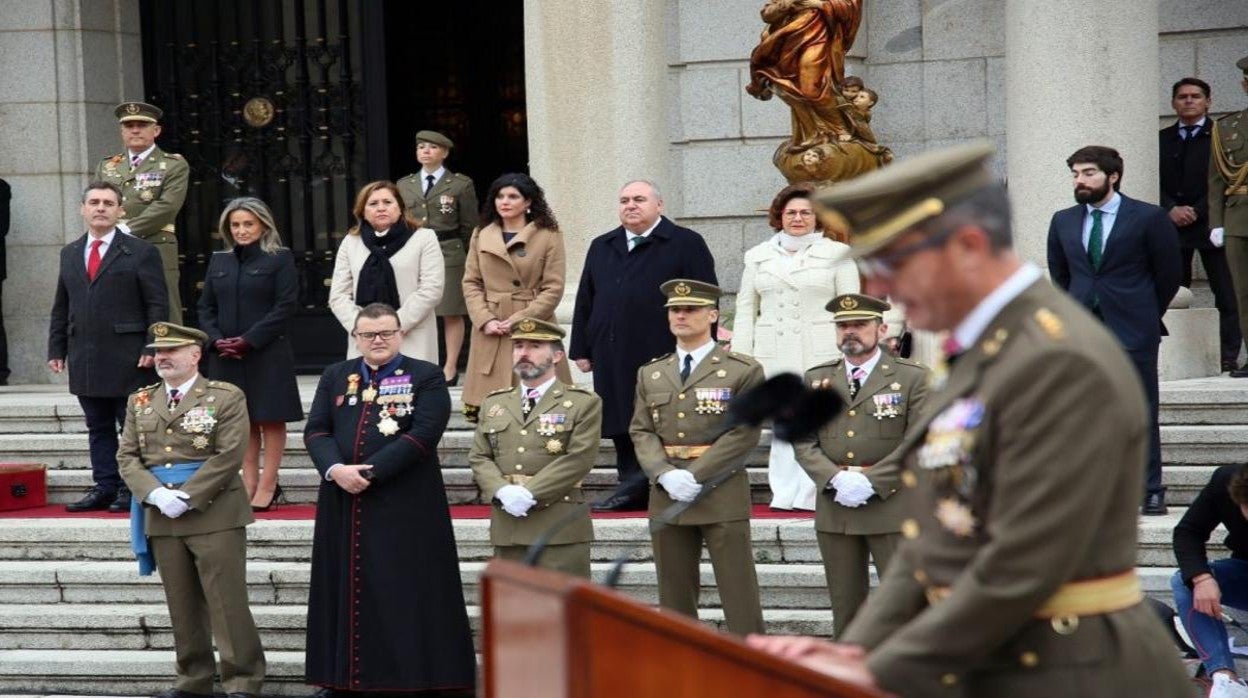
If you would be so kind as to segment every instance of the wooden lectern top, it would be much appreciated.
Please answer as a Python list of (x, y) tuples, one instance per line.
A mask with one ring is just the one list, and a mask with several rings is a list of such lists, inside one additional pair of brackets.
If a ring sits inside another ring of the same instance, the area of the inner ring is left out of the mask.
[(719, 633), (692, 619), (643, 604), (626, 595), (577, 577), (496, 559), (488, 564), (481, 582), (484, 633), (483, 646), (486, 698), (702, 698), (707, 695), (739, 698), (883, 698), (887, 694), (854, 686), (751, 648), (735, 637)]

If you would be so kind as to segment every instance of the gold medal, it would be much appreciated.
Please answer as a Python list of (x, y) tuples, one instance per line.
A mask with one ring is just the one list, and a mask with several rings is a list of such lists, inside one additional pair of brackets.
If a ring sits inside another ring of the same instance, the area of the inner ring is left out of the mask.
[(154, 198), (153, 193), (148, 189), (144, 189), (139, 196), (140, 200), (146, 203), (150, 203)]
[(371, 386), (364, 389), (361, 394), (362, 400), (367, 403), (373, 402), (377, 395), (377, 390)]
[(377, 427), (379, 432), (385, 436), (392, 436), (398, 433), (399, 429), (398, 423), (387, 414), (386, 416), (379, 421)]
[(545, 444), (546, 451), (551, 454), (557, 454), (563, 452), (563, 443), (558, 439), (550, 439)]
[(205, 436), (201, 435), (197, 435), (192, 440), (192, 444), (196, 450), (202, 450), (207, 449), (210, 440)]
[(943, 498), (938, 502), (935, 516), (944, 528), (960, 537), (970, 537), (973, 533), (977, 524), (977, 520), (968, 506), (952, 498)]

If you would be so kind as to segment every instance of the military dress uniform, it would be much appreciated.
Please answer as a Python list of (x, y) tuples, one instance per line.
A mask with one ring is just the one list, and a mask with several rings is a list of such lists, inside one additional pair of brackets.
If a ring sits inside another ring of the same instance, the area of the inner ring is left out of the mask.
[[(507, 388), (489, 394), (483, 402), (469, 461), (483, 501), (492, 502), (490, 536), (497, 558), (522, 559), (528, 547), (576, 508), (582, 514), (554, 533), (539, 562), (541, 566), (588, 578), (590, 574), (590, 543), (593, 539), (592, 525), (581, 487), (582, 481), (595, 464), (600, 445), (602, 401), (594, 392), (553, 379), (552, 383), (526, 415), (523, 406), (524, 386)], [(558, 325), (524, 317), (513, 325), (512, 340), (559, 341), (565, 333)], [(509, 515), (493, 495), (505, 485), (518, 485), (526, 488), (537, 502), (523, 518)]]
[[(814, 433), (793, 443), (797, 461), (825, 493), (817, 499), (815, 526), (833, 611), (834, 635), (840, 637), (865, 599), (869, 589), (868, 552), (882, 577), (900, 539), (900, 525), (913, 496), (901, 486), (899, 464), (894, 452), (903, 438), (908, 423), (917, 417), (927, 391), (927, 370), (919, 363), (889, 355), (877, 347), (878, 361), (855, 393), (851, 387), (848, 364), (842, 357), (807, 370), (805, 380), (812, 388), (833, 390), (844, 400), (845, 411)], [(836, 321), (863, 319), (881, 320), (891, 304), (867, 296), (845, 293), (827, 304)], [(861, 472), (870, 482), (875, 493), (864, 505), (852, 508), (835, 502), (831, 481), (841, 471)]]
[[(933, 370), (933, 389), (896, 452), (903, 460), (902, 486), (915, 492), (915, 502), (901, 526), (903, 538), (881, 582), (840, 639), (867, 648), (866, 665), (882, 689), (910, 697), (959, 696), (1028, 698), (1032, 696), (1184, 696), (1192, 691), (1172, 644), (1146, 604), (1135, 572), (1138, 506), (1148, 442), (1148, 420), (1141, 382), (1120, 347), (1104, 326), (1064, 293), (1050, 285), (1035, 266), (1020, 266), (959, 325), (965, 343)], [(923, 155), (822, 191), (821, 202), (851, 223), (853, 252), (866, 265), (881, 263), (872, 254), (966, 199), (995, 185), (986, 164), (994, 151), (990, 143), (976, 143)]]
[[(1209, 229), (1223, 228), (1227, 260), (1237, 301), (1241, 333), (1248, 338), (1248, 108), (1217, 119), (1213, 124), (1208, 190)], [(1248, 81), (1248, 56), (1239, 60), (1236, 64)]]
[[(764, 628), (750, 533), (751, 496), (749, 480), (744, 465), (745, 457), (758, 445), (760, 429), (742, 425), (720, 435), (725, 413), (734, 398), (764, 382), (763, 366), (749, 356), (725, 350), (717, 345), (682, 379), (676, 353), (661, 356), (641, 366), (637, 374), (635, 406), (629, 430), (641, 467), (650, 480), (649, 515), (657, 573), (660, 605), (696, 618), (700, 588), (699, 564), (704, 541), (709, 553), (728, 629), (735, 634), (762, 633)], [(704, 488), (695, 503), (668, 523), (660, 520), (664, 511), (676, 501), (657, 483), (660, 475), (677, 468), (689, 471)], [(715, 285), (692, 280), (673, 280), (662, 285), (669, 306), (714, 305), (721, 293)], [(706, 481), (735, 468), (738, 472), (707, 492)]]
[[(185, 482), (167, 484), (190, 495), (190, 510), (177, 518), (167, 518), (152, 504), (145, 504), (146, 533), (160, 571), (174, 635), (178, 690), (207, 696), (213, 694), (214, 642), (221, 655), (220, 676), (226, 692), (260, 695), (266, 667), (263, 649), (249, 606), (246, 579), (246, 526), (255, 520), (239, 472), (251, 433), (244, 394), (233, 385), (200, 377), (172, 409), (164, 382), (144, 387), (130, 396), (118, 454), (121, 475), (131, 490), (136, 509), (157, 488), (165, 486), (151, 471), (186, 463), (203, 463)], [(204, 332), (167, 323), (152, 326), (153, 349), (206, 342)]]
[[(442, 302), (434, 309), (437, 316), (467, 316), (462, 287), (468, 244), (479, 219), (478, 204), (473, 181), (468, 176), (446, 170), (426, 194), (425, 174), (422, 170), (399, 179), (397, 186), (409, 213), (436, 232), (442, 252), (446, 274)], [(454, 145), (449, 138), (435, 131), (419, 131), (416, 136), (417, 143), (430, 142), (451, 149)]]
[[(127, 226), (131, 234), (153, 244), (160, 253), (169, 297), (169, 320), (174, 323), (181, 322), (182, 306), (179, 287), (179, 264), (175, 220), (186, 198), (189, 178), (189, 166), (181, 155), (165, 152), (157, 147), (133, 169), (126, 151), (100, 160), (95, 171), (95, 180), (112, 183), (121, 189), (123, 214), (119, 222)], [(163, 113), (159, 108), (144, 103), (128, 102), (118, 106), (114, 111), (119, 122), (134, 120), (158, 122)]]

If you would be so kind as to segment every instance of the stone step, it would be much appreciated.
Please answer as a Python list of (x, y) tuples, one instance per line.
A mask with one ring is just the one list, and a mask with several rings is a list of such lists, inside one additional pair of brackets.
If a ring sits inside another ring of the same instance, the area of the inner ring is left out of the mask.
[[(0, 560), (131, 560), (127, 521), (119, 519), (69, 518), (5, 519), (0, 527)], [(814, 563), (820, 560), (813, 522), (809, 519), (755, 519), (750, 522), (755, 558), (758, 563)], [(310, 559), (312, 520), (262, 520), (247, 528), (249, 561), (302, 562)], [(594, 522), (596, 540), (590, 549), (593, 561), (609, 562), (623, 555), (640, 562), (653, 560), (646, 518), (599, 519)], [(1147, 567), (1168, 567), (1176, 565), (1172, 549), (1172, 530), (1186, 509), (1172, 506), (1167, 516), (1140, 518), (1138, 564)], [(493, 554), (488, 539), (488, 521), (481, 519), (454, 519), (453, 525), (460, 561), (484, 561)], [(1219, 527), (1210, 538), (1209, 553), (1212, 558), (1228, 554), (1221, 542), (1226, 533)]]
[(1163, 425), (1239, 424), (1244, 422), (1244, 410), (1248, 403), (1248, 379), (1233, 379), (1225, 376), (1160, 383), (1160, 420)]

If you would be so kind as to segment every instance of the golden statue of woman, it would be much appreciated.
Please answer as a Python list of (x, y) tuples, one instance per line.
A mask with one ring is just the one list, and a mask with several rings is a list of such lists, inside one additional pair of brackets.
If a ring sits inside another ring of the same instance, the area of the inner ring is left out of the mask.
[(751, 81), (746, 92), (763, 101), (776, 94), (791, 108), (793, 135), (779, 146), (772, 160), (790, 182), (812, 180), (824, 183), (845, 180), (874, 169), (891, 160), (891, 151), (877, 144), (862, 110), (854, 106), (853, 96), (862, 89), (862, 81), (852, 78), (848, 82), (844, 73), (845, 53), (853, 43), (860, 24), (863, 0), (769, 0), (760, 13), (767, 26), (751, 56)]

